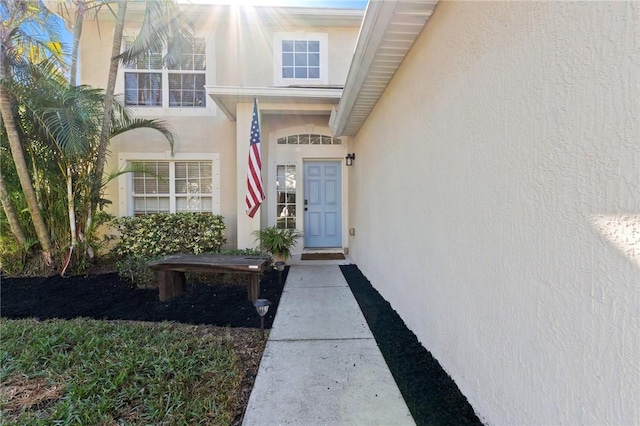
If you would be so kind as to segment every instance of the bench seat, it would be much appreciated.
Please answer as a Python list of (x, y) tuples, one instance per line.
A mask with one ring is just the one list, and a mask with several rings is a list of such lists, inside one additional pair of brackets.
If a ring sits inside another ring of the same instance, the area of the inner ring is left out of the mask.
[(247, 287), (248, 299), (254, 301), (259, 298), (259, 284), (261, 275), (269, 265), (269, 257), (261, 256), (190, 254), (179, 254), (165, 257), (161, 259), (149, 262), (148, 266), (158, 274), (159, 299), (162, 301), (184, 294), (186, 284), (184, 272), (221, 273), (228, 273), (249, 274), (249, 280)]

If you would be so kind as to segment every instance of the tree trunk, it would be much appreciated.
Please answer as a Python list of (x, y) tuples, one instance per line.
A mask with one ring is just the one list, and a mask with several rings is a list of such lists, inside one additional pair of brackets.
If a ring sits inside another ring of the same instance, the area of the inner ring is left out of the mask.
[(74, 27), (73, 42), (71, 56), (71, 62), (69, 84), (71, 87), (76, 86), (77, 72), (77, 68), (78, 56), (80, 40), (82, 34), (83, 20), (85, 9), (84, 4), (80, 2), (78, 5), (78, 9), (76, 12)]
[(25, 250), (27, 246), (27, 240), (18, 218), (17, 214), (11, 201), (7, 190), (4, 181), (2, 174), (0, 174), (0, 202), (3, 208), (9, 224), (9, 227), (14, 237), (23, 250)]
[(60, 275), (64, 276), (70, 262), (74, 250), (77, 245), (77, 232), (75, 210), (75, 200), (73, 188), (73, 178), (71, 166), (67, 164), (66, 172), (68, 208), (70, 239), (70, 245), (67, 257), (63, 265)]
[[(37, 236), (40, 243), (44, 260), (47, 265), (52, 265), (51, 243), (48, 230), (38, 204), (36, 196), (26, 162), (12, 108), (10, 97), (1, 84), (0, 86), (0, 112), (7, 134), (12, 155), (20, 182), (32, 219)], [(5, 79), (6, 71), (2, 59), (0, 57), (0, 80)]]
[[(103, 118), (95, 170), (93, 178), (91, 206), (90, 211), (96, 211), (100, 198), (100, 193), (102, 185), (102, 178), (106, 161), (107, 149), (111, 124), (111, 115), (119, 63), (119, 59), (115, 58), (120, 54), (127, 4), (127, 0), (119, 2), (112, 47), (111, 60), (108, 77)], [(88, 218), (89, 224), (92, 218)]]

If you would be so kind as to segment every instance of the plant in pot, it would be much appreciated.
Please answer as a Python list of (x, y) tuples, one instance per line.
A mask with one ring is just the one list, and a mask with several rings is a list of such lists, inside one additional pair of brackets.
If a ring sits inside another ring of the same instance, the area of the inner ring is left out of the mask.
[(289, 229), (279, 228), (275, 226), (271, 226), (260, 230), (254, 231), (254, 235), (261, 249), (268, 251), (272, 256), (274, 262), (279, 261), (286, 262), (287, 259), (291, 257), (291, 249), (302, 236), (301, 233), (293, 229)]

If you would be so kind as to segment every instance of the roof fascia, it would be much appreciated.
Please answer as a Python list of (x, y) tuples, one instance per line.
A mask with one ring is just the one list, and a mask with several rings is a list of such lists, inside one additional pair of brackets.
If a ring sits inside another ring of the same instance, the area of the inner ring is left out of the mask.
[(366, 78), (377, 51), (383, 39), (385, 31), (393, 16), (397, 0), (386, 0), (384, 1), (370, 1), (367, 7), (356, 46), (353, 59), (346, 80), (343, 94), (337, 110), (332, 111), (329, 123), (330, 128), (335, 136), (341, 135), (344, 130), (347, 120), (356, 100), (358, 94)]
[(343, 88), (312, 88), (290, 87), (251, 87), (229, 86), (211, 86), (205, 85), (206, 94), (211, 98), (230, 121), (236, 121), (235, 110), (230, 110), (224, 103), (223, 98), (233, 98), (232, 104), (240, 102), (249, 101), (253, 98), (261, 98), (268, 99), (272, 101), (282, 101), (286, 102), (287, 98), (306, 99), (310, 102), (321, 99), (326, 99), (339, 100), (343, 92)]

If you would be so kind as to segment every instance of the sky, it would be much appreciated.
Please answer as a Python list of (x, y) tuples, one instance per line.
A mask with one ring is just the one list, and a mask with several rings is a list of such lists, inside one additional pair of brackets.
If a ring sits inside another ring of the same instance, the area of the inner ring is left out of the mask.
[(205, 4), (230, 4), (239, 5), (262, 6), (285, 6), (331, 8), (345, 8), (364, 9), (369, 1), (367, 0), (352, 0), (348, 1), (338, 0), (180, 0), (186, 3)]
[[(226, 4), (256, 6), (278, 6), (301, 7), (334, 8), (355, 9), (365, 9), (369, 0), (177, 0), (181, 2), (199, 4)], [(63, 30), (63, 42), (68, 45), (72, 42), (71, 35), (66, 30), (63, 24), (60, 25)]]

